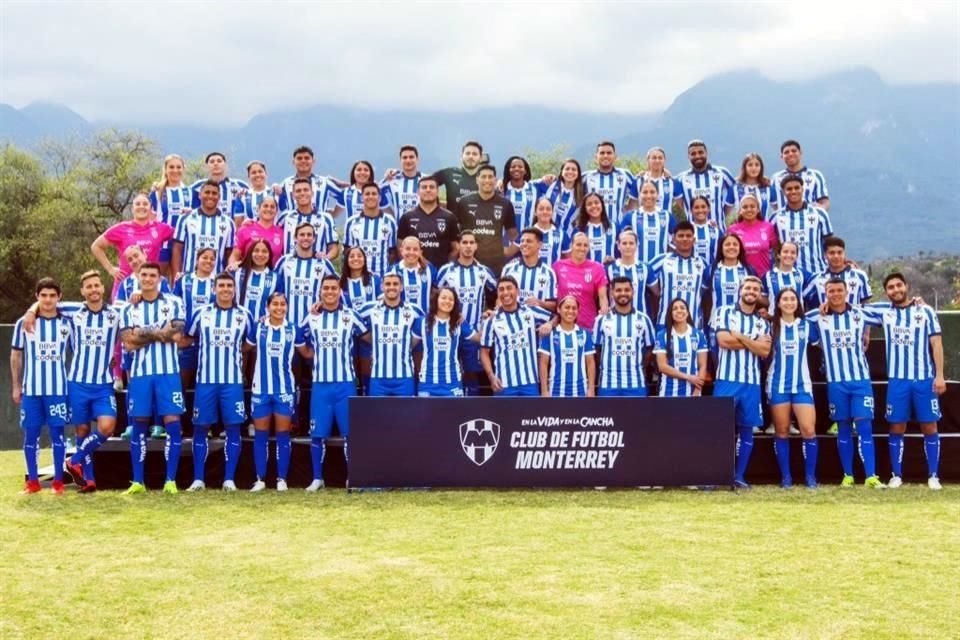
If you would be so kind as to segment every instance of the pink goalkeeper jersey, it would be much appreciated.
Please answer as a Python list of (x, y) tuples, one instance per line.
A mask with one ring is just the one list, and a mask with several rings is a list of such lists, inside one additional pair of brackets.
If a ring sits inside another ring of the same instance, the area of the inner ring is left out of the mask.
[(160, 251), (163, 243), (173, 237), (174, 231), (173, 227), (164, 223), (151, 220), (144, 224), (139, 224), (131, 220), (127, 220), (111, 226), (104, 234), (105, 239), (117, 249), (119, 255), (118, 262), (121, 274), (117, 280), (117, 284), (131, 274), (131, 269), (124, 255), (125, 250), (132, 245), (139, 245), (143, 250), (149, 263), (159, 261)]
[(772, 267), (772, 253), (778, 237), (776, 229), (770, 222), (758, 220), (752, 223), (739, 222), (729, 227), (728, 233), (736, 234), (743, 242), (747, 267), (751, 268), (756, 276), (762, 278)]
[(579, 326), (592, 331), (595, 319), (598, 313), (598, 295), (601, 287), (607, 286), (607, 279), (605, 271), (601, 264), (591, 260), (587, 260), (578, 265), (571, 259), (561, 259), (554, 263), (553, 268), (557, 276), (558, 290), (557, 301), (561, 301), (566, 295), (571, 295), (579, 301), (579, 310), (577, 321)]
[(272, 250), (273, 266), (283, 257), (283, 250), (284, 232), (283, 227), (276, 225), (265, 227), (257, 222), (245, 223), (237, 232), (236, 241), (236, 248), (240, 251), (241, 256), (245, 257), (250, 247), (258, 241), (263, 240), (267, 242)]

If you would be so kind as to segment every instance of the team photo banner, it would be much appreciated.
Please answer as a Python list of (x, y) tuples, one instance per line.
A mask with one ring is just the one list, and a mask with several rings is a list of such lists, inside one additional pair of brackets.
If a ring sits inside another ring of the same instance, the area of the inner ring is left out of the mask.
[(350, 488), (425, 487), (626, 487), (649, 486), (729, 485), (733, 479), (735, 454), (734, 406), (731, 398), (697, 398), (359, 398), (350, 400)]

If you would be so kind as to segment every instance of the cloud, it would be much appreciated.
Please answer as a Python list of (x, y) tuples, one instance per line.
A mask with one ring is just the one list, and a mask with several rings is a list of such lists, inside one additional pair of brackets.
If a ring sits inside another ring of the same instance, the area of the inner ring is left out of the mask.
[(369, 109), (416, 108), (457, 111), (489, 106), (532, 104), (598, 112), (642, 113), (666, 108), (675, 96), (708, 75), (751, 67), (777, 79), (798, 79), (853, 66), (872, 67), (891, 83), (960, 82), (960, 5), (953, 2), (848, 4), (837, 2), (771, 3), (523, 3), (417, 4), (258, 2), (224, 3), (41, 3), (6, 0), (0, 7), (0, 101), (20, 106), (35, 100), (59, 102), (94, 120), (141, 123), (188, 122), (237, 126), (257, 113), (332, 102)]

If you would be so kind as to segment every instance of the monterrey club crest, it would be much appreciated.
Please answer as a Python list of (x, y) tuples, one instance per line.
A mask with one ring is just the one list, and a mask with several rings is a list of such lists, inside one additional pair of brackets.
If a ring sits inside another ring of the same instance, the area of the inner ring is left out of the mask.
[(445, 220), (442, 220), (442, 219), (437, 221), (437, 228), (440, 233), (444, 233), (446, 228), (446, 224)]
[(480, 467), (492, 458), (499, 442), (501, 429), (500, 425), (485, 419), (480, 418), (470, 420), (459, 425), (460, 440), (463, 451), (470, 461)]

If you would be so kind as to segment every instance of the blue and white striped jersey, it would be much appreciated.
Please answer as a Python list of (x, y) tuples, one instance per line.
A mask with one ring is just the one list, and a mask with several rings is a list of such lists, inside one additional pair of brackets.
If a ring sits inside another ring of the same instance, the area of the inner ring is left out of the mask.
[(390, 251), (396, 247), (397, 241), (397, 223), (395, 218), (382, 213), (376, 217), (369, 217), (361, 214), (348, 219), (344, 228), (343, 243), (345, 248), (358, 247), (362, 249), (366, 256), (368, 269), (373, 273), (379, 276), (384, 275), (390, 266)]
[(870, 380), (869, 368), (865, 353), (863, 339), (867, 326), (880, 326), (882, 322), (882, 312), (849, 305), (843, 313), (829, 312), (822, 316), (818, 309), (811, 310), (805, 316), (816, 323), (820, 336), (820, 345), (823, 352), (827, 382), (849, 382)]
[[(314, 174), (310, 176), (313, 187), (313, 209), (322, 212), (330, 212), (335, 210), (341, 203), (343, 196), (342, 189), (333, 182), (331, 178)], [(282, 191), (279, 204), (281, 210), (296, 210), (296, 201), (293, 196), (293, 187), (296, 176), (288, 176), (282, 183)]]
[(419, 206), (419, 182), (422, 174), (418, 172), (412, 177), (407, 177), (401, 172), (395, 175), (389, 180), (381, 182), (381, 191), (387, 194), (389, 205), (394, 214), (394, 218), (398, 220), (405, 213)]
[(193, 197), (191, 187), (184, 185), (178, 187), (169, 187), (164, 190), (164, 195), (152, 190), (149, 196), (151, 207), (156, 214), (158, 221), (167, 224), (176, 230), (179, 221), (185, 210), (191, 209), (193, 204)]
[(655, 336), (653, 325), (646, 314), (636, 309), (623, 315), (612, 308), (606, 314), (597, 317), (593, 330), (593, 341), (595, 346), (600, 348), (601, 358), (599, 365), (599, 389), (627, 389), (638, 390), (646, 386), (643, 368), (644, 351), (654, 346)]
[(529, 297), (542, 301), (556, 301), (558, 285), (556, 275), (551, 266), (541, 259), (535, 267), (529, 267), (523, 260), (521, 256), (507, 263), (502, 272), (502, 277), (513, 277), (518, 284), (518, 304), (523, 305)]
[(720, 242), (721, 233), (719, 228), (709, 223), (699, 224), (694, 222), (694, 254), (702, 259), (707, 268), (708, 278), (713, 266), (716, 259)]
[(395, 307), (391, 307), (381, 300), (366, 305), (359, 315), (366, 329), (371, 333), (371, 343), (373, 348), (371, 377), (379, 379), (407, 379), (413, 377), (412, 345), (413, 335), (412, 331), (415, 320), (424, 315), (420, 308), (407, 302), (402, 303)]
[(344, 305), (358, 313), (368, 304), (377, 300), (380, 296), (382, 292), (382, 281), (377, 275), (371, 274), (369, 281), (365, 284), (361, 278), (348, 278), (346, 286), (342, 288), (341, 297)]
[[(342, 191), (341, 199), (339, 203), (345, 209), (345, 219), (349, 221), (356, 216), (362, 215), (363, 211), (362, 188), (359, 188), (355, 185), (350, 185)], [(392, 211), (392, 204), (390, 198), (389, 191), (385, 189), (381, 189), (380, 194), (380, 208), (381, 212), (386, 214), (388, 211)]]
[[(255, 221), (259, 219), (259, 208), (264, 199), (268, 197), (277, 199), (272, 188), (268, 187), (262, 191), (249, 190), (240, 197), (234, 200), (232, 215), (236, 218), (242, 216), (247, 219)], [(278, 203), (278, 212), (279, 210), (279, 201)]]
[(927, 305), (911, 305), (903, 307), (897, 307), (888, 302), (869, 304), (866, 309), (880, 314), (880, 320), (885, 332), (886, 355), (888, 378), (898, 380), (932, 380), (936, 375), (930, 344), (930, 337), (941, 335), (941, 327), (935, 311)]
[(50, 396), (67, 394), (66, 357), (72, 334), (71, 320), (59, 314), (51, 318), (37, 316), (33, 334), (28, 334), (23, 327), (23, 317), (15, 324), (11, 346), (13, 350), (23, 351), (22, 392), (24, 396)]
[(250, 270), (249, 272), (241, 268), (235, 272), (236, 286), (236, 298), (239, 304), (249, 312), (255, 322), (267, 314), (267, 302), (271, 294), (275, 292), (279, 285), (279, 277), (277, 272), (269, 268), (259, 271)]
[(243, 384), (243, 373), (242, 350), (245, 338), (253, 325), (253, 319), (245, 308), (235, 305), (224, 309), (215, 303), (198, 308), (192, 316), (187, 332), (199, 346), (197, 382), (207, 384)]
[(779, 336), (773, 344), (766, 382), (766, 391), (768, 395), (775, 393), (783, 394), (812, 393), (812, 386), (807, 355), (808, 346), (819, 344), (819, 332), (817, 324), (805, 318), (798, 318), (789, 323), (781, 319)]
[(583, 175), (584, 194), (597, 193), (602, 197), (606, 206), (606, 211), (609, 221), (615, 228), (619, 226), (626, 205), (631, 198), (637, 198), (636, 181), (633, 175), (627, 170), (615, 167), (610, 173), (604, 173), (597, 170), (586, 171)]
[(505, 185), (504, 196), (510, 201), (514, 208), (517, 229), (521, 231), (535, 224), (535, 208), (537, 200), (545, 195), (548, 187), (540, 180), (533, 180), (524, 183), (521, 188), (514, 188), (509, 182)]
[(574, 191), (563, 186), (562, 181), (558, 180), (551, 184), (545, 195), (551, 202), (554, 208), (554, 223), (564, 235), (573, 227), (578, 210), (578, 206)]
[(647, 287), (653, 285), (657, 279), (647, 264), (638, 261), (631, 265), (626, 265), (618, 258), (615, 262), (605, 265), (608, 284), (608, 290), (612, 309), (613, 303), (613, 279), (617, 277), (628, 277), (633, 284), (634, 291), (633, 306), (643, 314), (649, 315), (646, 305), (646, 299), (645, 295)]
[(72, 331), (71, 342), (72, 356), (68, 372), (68, 382), (92, 385), (100, 385), (113, 384), (114, 378), (110, 368), (119, 331), (121, 305), (113, 306), (105, 305), (97, 312), (90, 310), (85, 303), (75, 303), (67, 302), (58, 304), (58, 311), (69, 321)]
[[(159, 329), (174, 321), (187, 322), (183, 303), (176, 295), (160, 294), (154, 301), (142, 300), (137, 304), (127, 304), (121, 310), (120, 333), (140, 328)], [(178, 346), (172, 342), (153, 342), (133, 351), (129, 373), (130, 377), (179, 374)]]
[(826, 285), (833, 278), (841, 276), (846, 283), (848, 294), (847, 302), (852, 305), (863, 305), (873, 296), (869, 281), (869, 276), (863, 271), (847, 265), (842, 271), (834, 273), (828, 269), (815, 275), (807, 281), (803, 294), (803, 298), (809, 302), (808, 306), (818, 306), (826, 301)]
[(769, 297), (768, 311), (772, 314), (775, 310), (776, 298), (783, 289), (791, 288), (797, 292), (798, 296), (802, 300), (808, 276), (806, 273), (795, 267), (789, 272), (782, 271), (775, 266), (763, 276), (763, 293)]
[(694, 199), (701, 196), (706, 198), (710, 204), (710, 214), (709, 221), (713, 222), (723, 231), (726, 227), (726, 219), (725, 208), (732, 204), (735, 180), (731, 173), (723, 166), (709, 165), (701, 172), (696, 172), (691, 169), (685, 171), (676, 176), (674, 197), (682, 200), (683, 206), (688, 219), (693, 220), (692, 209), (692, 203)]
[(465, 266), (458, 261), (445, 264), (440, 270), (437, 279), (438, 286), (446, 286), (455, 290), (459, 296), (461, 308), (461, 318), (472, 326), (480, 326), (483, 313), (486, 307), (486, 292), (496, 293), (497, 279), (490, 269), (476, 262), (469, 266)]
[(780, 182), (789, 175), (794, 175), (798, 176), (803, 180), (804, 194), (804, 200), (809, 203), (815, 206), (818, 200), (829, 197), (825, 179), (821, 172), (804, 166), (800, 171), (795, 173), (785, 169), (780, 170), (773, 175), (771, 179), (772, 183), (776, 190), (776, 197), (781, 209), (786, 208), (786, 202), (785, 197), (780, 186)]
[(669, 250), (671, 239), (677, 223), (674, 217), (666, 210), (647, 212), (641, 209), (637, 209), (629, 212), (625, 215), (618, 230), (617, 235), (625, 229), (631, 229), (636, 233), (638, 240), (638, 261), (647, 262)]
[(266, 319), (254, 324), (246, 339), (248, 344), (254, 345), (256, 349), (256, 359), (252, 384), (252, 393), (274, 396), (294, 395), (296, 388), (292, 368), (293, 359), (296, 347), (306, 344), (306, 335), (304, 327), (298, 327), (287, 320), (276, 326)]
[(587, 390), (587, 376), (586, 357), (595, 353), (593, 340), (589, 332), (577, 326), (570, 332), (558, 326), (551, 331), (550, 335), (543, 337), (540, 342), (539, 353), (550, 356), (550, 363), (548, 377), (549, 390), (552, 397), (585, 397)]
[(352, 382), (356, 379), (353, 362), (353, 345), (355, 339), (368, 331), (360, 317), (349, 308), (340, 306), (334, 311), (323, 309), (318, 313), (311, 313), (302, 321), (308, 344), (314, 349), (313, 368), (313, 383), (329, 383)]
[(401, 261), (388, 267), (387, 273), (395, 273), (400, 276), (402, 283), (402, 290), (401, 297), (404, 302), (415, 306), (422, 310), (429, 309), (432, 290), (435, 284), (437, 275), (436, 268), (428, 261), (425, 268), (408, 268)]
[[(673, 332), (668, 341), (666, 329), (662, 329), (658, 331), (653, 354), (662, 353), (666, 354), (667, 364), (685, 374), (690, 375), (696, 375), (699, 369), (698, 364), (698, 354), (709, 352), (709, 344), (702, 331), (688, 324), (687, 332), (683, 333)], [(658, 395), (662, 397), (691, 397), (696, 388), (688, 381), (661, 374), (659, 384)]]
[(293, 254), (296, 249), (296, 228), (305, 223), (311, 224), (315, 232), (315, 238), (313, 248), (314, 252), (326, 252), (329, 245), (339, 243), (339, 237), (334, 220), (329, 214), (315, 211), (309, 214), (304, 214), (296, 210), (283, 211), (278, 220), (278, 225), (283, 228), (283, 245), (285, 254)]
[[(536, 228), (543, 234), (543, 238), (539, 254), (541, 258), (549, 265), (551, 265), (561, 258), (565, 234), (556, 225), (552, 225), (548, 230), (535, 225)], [(514, 243), (519, 247), (520, 241), (520, 236)]]
[(758, 199), (760, 204), (759, 220), (769, 220), (778, 202), (776, 189), (773, 183), (765, 187), (757, 185), (748, 185), (740, 182), (736, 182), (731, 192), (732, 198), (732, 205), (735, 212), (739, 211), (741, 202), (746, 195), (753, 195)]
[(319, 295), (322, 278), (328, 275), (338, 275), (332, 262), (325, 258), (321, 259), (313, 257), (303, 258), (295, 254), (285, 255), (277, 264), (275, 270), (278, 275), (277, 291), (285, 293), (288, 305), (287, 320), (299, 326), (307, 315), (312, 305), (319, 300)]
[(230, 214), (209, 216), (204, 214), (198, 209), (180, 218), (174, 236), (174, 240), (183, 244), (182, 263), (181, 271), (185, 274), (194, 272), (198, 250), (212, 248), (216, 253), (215, 272), (222, 271), (226, 266), (231, 250), (235, 244), (236, 227)]
[[(136, 274), (132, 274), (122, 280), (116, 292), (114, 303), (127, 302), (134, 293), (140, 293), (140, 288), (139, 281)], [(169, 286), (167, 278), (161, 278), (159, 286), (160, 293), (170, 294), (172, 291)]]
[[(760, 358), (747, 349), (736, 350), (726, 349), (720, 344), (716, 376), (717, 380), (745, 384), (758, 385), (762, 383), (760, 368)], [(756, 339), (770, 332), (769, 323), (755, 312), (750, 314), (744, 313), (739, 306), (726, 306), (717, 313), (716, 328), (717, 333), (736, 331), (752, 339)]]
[(818, 273), (827, 269), (823, 244), (826, 237), (834, 234), (829, 214), (821, 208), (807, 205), (803, 209), (797, 210), (782, 207), (770, 221), (776, 226), (780, 243), (793, 242), (798, 248), (797, 267), (809, 273)]
[(739, 301), (739, 291), (741, 282), (751, 273), (742, 263), (731, 267), (722, 264), (715, 265), (711, 277), (712, 308), (715, 314), (723, 307), (736, 305)]
[(645, 175), (641, 175), (636, 177), (636, 191), (639, 197), (641, 187), (647, 182), (652, 182), (657, 187), (659, 196), (658, 201), (658, 208), (665, 211), (670, 212), (672, 209), (674, 199), (680, 188), (677, 179), (663, 175), (659, 178), (653, 178)]
[(461, 342), (470, 339), (476, 332), (471, 323), (465, 321), (452, 330), (449, 321), (436, 318), (432, 326), (428, 327), (426, 317), (420, 317), (415, 321), (412, 332), (415, 337), (423, 342), (423, 358), (419, 374), (419, 382), (424, 384), (451, 385), (462, 383), (462, 370), (458, 355)]
[(537, 350), (538, 345), (537, 328), (552, 318), (552, 313), (539, 307), (521, 306), (513, 311), (498, 309), (492, 317), (488, 319), (482, 330), (481, 346), (492, 349), (493, 368), (504, 388), (514, 387), (524, 385), (537, 384), (539, 380)]
[(690, 311), (692, 324), (698, 328), (702, 323), (701, 310), (701, 299), (707, 273), (707, 267), (703, 260), (696, 256), (684, 257), (672, 252), (657, 257), (649, 265), (652, 276), (658, 281), (660, 289), (659, 309), (656, 322), (658, 326), (665, 326), (668, 309), (671, 302), (678, 297), (685, 301)]
[(617, 253), (616, 246), (616, 229), (613, 224), (605, 228), (601, 223), (588, 222), (583, 229), (575, 227), (565, 239), (562, 252), (566, 253), (571, 250), (573, 237), (576, 233), (584, 232), (589, 240), (589, 251), (586, 259), (603, 264), (605, 259), (609, 257), (616, 257)]
[[(241, 193), (250, 189), (249, 183), (241, 180), (228, 177), (220, 182), (220, 190), (221, 194), (218, 206), (219, 213), (224, 216), (232, 218), (234, 210), (236, 210), (235, 201), (241, 197)], [(192, 195), (192, 208), (196, 210), (200, 208), (200, 193), (204, 184), (208, 179), (202, 179), (193, 183), (190, 187)]]
[(176, 281), (173, 292), (182, 302), (185, 319), (192, 319), (194, 313), (201, 307), (214, 302), (216, 297), (215, 288), (215, 275), (202, 278), (193, 273), (187, 273)]

